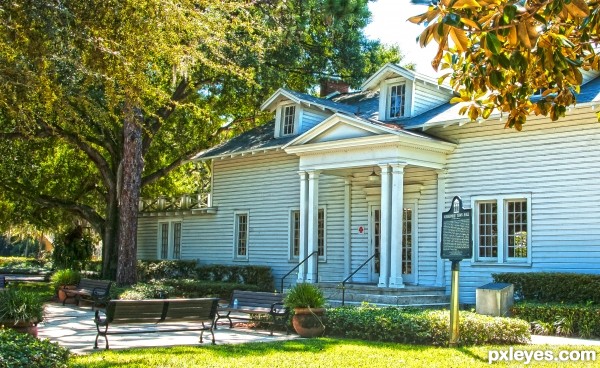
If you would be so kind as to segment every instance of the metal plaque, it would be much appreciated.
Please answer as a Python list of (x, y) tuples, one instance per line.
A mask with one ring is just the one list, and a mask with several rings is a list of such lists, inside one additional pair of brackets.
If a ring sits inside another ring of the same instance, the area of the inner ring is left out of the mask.
[(464, 209), (462, 205), (462, 199), (458, 196), (454, 196), (450, 209), (446, 212), (442, 212), (442, 231), (441, 254), (441, 258), (455, 261), (459, 261), (464, 259), (468, 259), (472, 257), (472, 214), (471, 209)]

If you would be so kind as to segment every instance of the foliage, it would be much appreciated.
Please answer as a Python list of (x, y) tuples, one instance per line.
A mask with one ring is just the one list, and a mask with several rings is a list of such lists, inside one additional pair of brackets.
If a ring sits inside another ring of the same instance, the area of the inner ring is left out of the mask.
[[(472, 120), (480, 118), (487, 119), (494, 110), (509, 114), (505, 126), (521, 130), (529, 114), (549, 116), (553, 121), (565, 115), (567, 107), (574, 104), (583, 80), (581, 70), (600, 70), (600, 57), (594, 48), (600, 41), (600, 8), (595, 0), (442, 0), (429, 7), (426, 13), (409, 18), (414, 23), (423, 23), (428, 25), (418, 38), (422, 47), (434, 40), (438, 45), (438, 51), (432, 62), (434, 69), (450, 69), (439, 81), (450, 77), (450, 83), (459, 96), (451, 101), (465, 103), (460, 113), (465, 114)], [(543, 91), (539, 99), (531, 100), (532, 94)]]
[(43, 320), (43, 301), (38, 293), (10, 288), (0, 293), (0, 321), (5, 322), (39, 322)]
[[(399, 53), (366, 39), (361, 31), (370, 19), (366, 0), (343, 2), (335, 0), (279, 1), (134, 1), (128, 0), (92, 2), (67, 0), (57, 6), (53, 0), (40, 0), (23, 6), (18, 2), (5, 2), (0, 8), (0, 64), (11, 66), (0, 70), (0, 171), (3, 175), (0, 194), (0, 214), (12, 223), (33, 223), (42, 228), (55, 228), (75, 217), (85, 219), (103, 239), (103, 277), (119, 277), (118, 283), (134, 283), (137, 200), (140, 195), (177, 194), (196, 191), (192, 164), (184, 165), (194, 154), (272, 118), (271, 114), (259, 112), (260, 102), (284, 84), (293, 89), (308, 91), (320, 78), (332, 76), (341, 77), (355, 83), (385, 63), (399, 61)], [(125, 127), (130, 127), (134, 139), (125, 139)], [(131, 171), (125, 165), (137, 163)]]
[(321, 290), (316, 285), (308, 283), (298, 283), (293, 286), (285, 296), (284, 301), (285, 306), (291, 309), (298, 308), (323, 308), (325, 304), (325, 298)]
[(37, 294), (39, 299), (43, 302), (50, 302), (55, 297), (56, 293), (51, 283), (45, 282), (29, 282), (25, 283), (18, 283), (10, 285), (9, 286), (10, 289), (24, 291)]
[(36, 254), (40, 251), (40, 246), (39, 241), (30, 237), (25, 237), (21, 239), (14, 240), (9, 236), (0, 236), (0, 255), (5, 256), (27, 256), (32, 254)]
[(69, 352), (67, 349), (61, 347), (56, 343), (52, 343), (48, 339), (40, 340), (28, 334), (16, 332), (10, 329), (0, 329), (0, 368), (58, 368), (67, 367)]
[(218, 297), (229, 301), (234, 290), (264, 291), (255, 285), (197, 280), (187, 279), (167, 279), (148, 283), (138, 283), (129, 287), (111, 289), (111, 297), (119, 299), (125, 299), (138, 300), (159, 298), (166, 295), (170, 298), (187, 298), (210, 297)]
[(253, 265), (243, 266), (219, 265), (213, 264), (215, 265), (203, 265), (198, 267), (198, 278), (202, 280), (208, 280), (218, 282), (230, 282), (251, 285), (256, 285), (261, 291), (273, 291), (274, 287), (274, 280), (271, 267), (265, 266), (257, 266)]
[[(393, 307), (379, 308), (373, 307), (367, 304), (360, 307), (344, 307), (328, 309), (326, 317), (326, 335), (380, 341), (389, 341), (403, 343), (429, 344), (441, 346), (447, 345), (449, 338), (449, 312), (433, 310), (405, 310)], [(460, 345), (501, 344), (523, 344), (528, 343), (530, 338), (529, 325), (524, 321), (516, 319), (485, 316), (469, 312), (460, 312)]]
[(52, 264), (47, 262), (43, 260), (39, 260), (34, 258), (18, 257), (0, 257), (0, 274), (36, 274), (49, 272)]
[(80, 226), (73, 228), (62, 234), (57, 235), (54, 244), (52, 256), (53, 263), (56, 268), (61, 269), (69, 268), (79, 271), (83, 269), (92, 256), (94, 247), (93, 240), (88, 234), (85, 234), (82, 228)]
[[(80, 368), (137, 367), (158, 367), (171, 368), (208, 366), (217, 368), (244, 367), (271, 368), (320, 367), (359, 367), (382, 368), (397, 367), (416, 368), (429, 367), (433, 368), (466, 367), (472, 368), (489, 367), (489, 351), (494, 350), (508, 351), (508, 346), (483, 346), (463, 347), (459, 349), (443, 349), (436, 347), (408, 344), (374, 342), (343, 339), (320, 338), (316, 339), (296, 339), (265, 344), (261, 342), (242, 344), (220, 344), (202, 347), (202, 354), (198, 354), (198, 347), (190, 346), (101, 351), (93, 354), (75, 356), (72, 360), (72, 365)], [(544, 350), (551, 351), (556, 357), (560, 351), (576, 351), (588, 350), (600, 353), (599, 346), (572, 346), (544, 346)], [(535, 367), (544, 368), (555, 367), (559, 364), (554, 361), (535, 361)], [(519, 350), (530, 352), (540, 350), (540, 345), (526, 345), (513, 348)], [(595, 364), (590, 362), (574, 362), (563, 365), (587, 367)], [(523, 366), (523, 361), (506, 364), (506, 366)]]
[(50, 281), (53, 286), (55, 290), (63, 286), (70, 285), (74, 285), (78, 284), (81, 278), (80, 272), (75, 270), (69, 269), (63, 269), (55, 272), (51, 277)]
[(148, 282), (152, 280), (157, 280), (179, 278), (197, 278), (197, 261), (171, 260), (137, 260), (137, 266), (138, 280), (141, 282)]
[(543, 303), (517, 303), (512, 307), (511, 312), (514, 317), (522, 319), (531, 322), (533, 332), (539, 334), (548, 335), (579, 336), (585, 338), (596, 338), (600, 337), (600, 307), (596, 305)]
[(586, 303), (591, 302), (595, 304), (600, 304), (600, 275), (590, 274), (556, 273), (535, 272), (533, 273), (504, 273), (492, 274), (494, 281), (497, 282), (510, 283), (514, 285), (515, 297), (524, 301), (545, 302)]

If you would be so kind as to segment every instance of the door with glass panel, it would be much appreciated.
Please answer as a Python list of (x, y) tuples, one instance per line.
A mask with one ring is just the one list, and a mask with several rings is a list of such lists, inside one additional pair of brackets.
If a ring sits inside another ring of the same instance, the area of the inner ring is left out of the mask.
[(415, 208), (415, 203), (405, 203), (403, 211), (403, 219), (402, 240), (403, 244), (402, 249), (402, 275), (404, 283), (416, 283), (416, 267), (417, 267), (415, 254), (416, 252), (416, 238), (415, 233), (416, 229)]

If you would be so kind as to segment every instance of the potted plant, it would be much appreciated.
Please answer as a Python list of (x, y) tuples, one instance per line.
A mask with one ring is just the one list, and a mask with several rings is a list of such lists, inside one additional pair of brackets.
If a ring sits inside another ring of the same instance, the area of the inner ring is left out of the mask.
[(58, 297), (60, 302), (63, 302), (67, 296), (61, 289), (72, 289), (76, 287), (80, 280), (81, 276), (79, 272), (71, 269), (64, 269), (56, 271), (51, 278), (51, 282), (57, 292)]
[(321, 336), (325, 329), (323, 322), (325, 299), (321, 290), (315, 285), (307, 283), (299, 283), (292, 287), (284, 299), (285, 306), (293, 310), (292, 324), (297, 333), (302, 337), (312, 337)]
[(21, 332), (26, 332), (37, 337), (37, 324), (43, 320), (43, 310), (44, 312), (43, 302), (39, 295), (33, 292), (25, 291), (17, 289), (9, 289), (0, 294), (0, 326), (14, 329)]

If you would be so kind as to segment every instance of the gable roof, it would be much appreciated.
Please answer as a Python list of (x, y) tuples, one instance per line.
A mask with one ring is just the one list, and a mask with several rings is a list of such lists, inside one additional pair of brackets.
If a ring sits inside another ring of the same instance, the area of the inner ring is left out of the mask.
[(352, 114), (356, 112), (357, 108), (354, 106), (336, 102), (332, 100), (320, 98), (307, 94), (289, 90), (284, 88), (280, 88), (261, 105), (261, 110), (274, 110), (278, 103), (283, 100), (290, 100), (299, 104), (303, 103), (310, 106), (315, 106), (335, 112), (344, 112)]
[(413, 71), (392, 63), (387, 63), (361, 85), (361, 90), (370, 90), (375, 88), (379, 85), (381, 81), (389, 78), (394, 75), (397, 75), (403, 77), (412, 81), (419, 80), (438, 86), (442, 89), (446, 90), (451, 93), (453, 93), (452, 89), (446, 85), (439, 85), (436, 79), (426, 75)]

